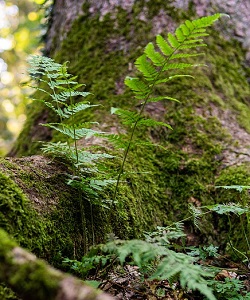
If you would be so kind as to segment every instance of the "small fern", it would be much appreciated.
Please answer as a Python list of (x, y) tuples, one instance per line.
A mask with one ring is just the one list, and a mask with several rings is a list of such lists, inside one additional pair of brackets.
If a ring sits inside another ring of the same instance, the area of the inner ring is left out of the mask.
[[(84, 99), (92, 94), (88, 92), (77, 90), (85, 85), (79, 84), (76, 77), (68, 73), (67, 63), (61, 64), (57, 63), (51, 58), (39, 56), (31, 56), (29, 60), (31, 67), (29, 70), (30, 77), (48, 87), (47, 89), (36, 86), (31, 86), (35, 89), (42, 92), (46, 95), (46, 100), (42, 99), (33, 99), (43, 103), (55, 113), (60, 118), (60, 123), (46, 123), (41, 125), (52, 129), (59, 132), (66, 137), (67, 143), (60, 142), (56, 143), (50, 142), (43, 145), (42, 149), (44, 153), (62, 157), (66, 160), (70, 161), (73, 169), (73, 175), (85, 179), (78, 181), (78, 188), (82, 183), (82, 190), (89, 192), (94, 186), (96, 190), (99, 183), (99, 190), (110, 184), (113, 180), (101, 180), (97, 178), (95, 185), (91, 184), (94, 179), (83, 174), (90, 173), (102, 174), (98, 170), (98, 164), (100, 160), (114, 157), (104, 153), (93, 153), (83, 149), (78, 149), (76, 141), (80, 139), (87, 139), (93, 136), (99, 136), (106, 135), (106, 133), (89, 128), (90, 126), (99, 124), (96, 122), (87, 122), (80, 124), (75, 123), (75, 117), (78, 113), (98, 106), (90, 103), (84, 100), (76, 102), (73, 98), (80, 97)], [(70, 179), (68, 182), (75, 185), (74, 180)], [(70, 146), (72, 140), (75, 146)], [(96, 195), (97, 193), (90, 193)]]
[[(67, 63), (61, 64), (57, 63), (51, 58), (39, 56), (31, 56), (29, 60), (31, 67), (29, 71), (31, 78), (40, 83), (40, 85), (33, 85), (32, 87), (46, 95), (45, 99), (33, 99), (41, 102), (53, 111), (60, 121), (56, 123), (46, 123), (41, 125), (52, 129), (62, 134), (66, 138), (67, 143), (57, 142), (59, 143), (50, 142), (43, 145), (42, 149), (44, 153), (49, 154), (55, 157), (60, 157), (71, 164), (72, 175), (69, 175), (68, 184), (78, 189), (83, 236), (85, 237), (85, 244), (87, 244), (86, 240), (85, 231), (86, 231), (84, 217), (83, 199), (87, 199), (90, 203), (92, 231), (92, 241), (94, 245), (94, 231), (92, 205), (100, 205), (106, 208), (110, 206), (109, 201), (101, 199), (100, 192), (106, 187), (114, 183), (107, 174), (103, 173), (104, 168), (100, 165), (100, 160), (113, 158), (113, 156), (103, 153), (93, 153), (84, 149), (79, 148), (77, 144), (77, 140), (82, 139), (87, 139), (93, 136), (103, 136), (107, 133), (90, 128), (93, 125), (99, 125), (95, 122), (76, 123), (76, 115), (81, 112), (99, 106), (91, 104), (84, 99), (91, 94), (88, 92), (78, 90), (85, 85), (78, 83), (77, 78), (68, 73), (68, 68)], [(75, 101), (76, 97), (79, 101)], [(71, 144), (73, 140), (73, 147)]]
[(64, 262), (71, 266), (72, 269), (83, 275), (88, 275), (83, 272), (95, 269), (101, 266), (106, 267), (106, 264), (113, 263), (117, 261), (121, 266), (128, 262), (139, 267), (141, 272), (148, 275), (150, 280), (168, 280), (171, 284), (177, 281), (181, 284), (182, 288), (190, 290), (197, 290), (204, 295), (210, 300), (215, 300), (212, 290), (207, 284), (207, 279), (214, 276), (214, 272), (205, 271), (202, 266), (195, 264), (195, 259), (188, 255), (174, 252), (167, 247), (154, 243), (148, 242), (141, 240), (131, 240), (127, 241), (123, 240), (114, 240), (106, 244), (97, 246), (92, 249), (89, 254), (82, 258), (81, 262), (66, 259)]

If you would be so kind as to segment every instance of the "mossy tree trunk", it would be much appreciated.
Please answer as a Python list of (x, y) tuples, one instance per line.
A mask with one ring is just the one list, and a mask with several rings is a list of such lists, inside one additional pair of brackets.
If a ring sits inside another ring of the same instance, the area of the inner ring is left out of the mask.
[[(165, 34), (187, 19), (191, 19), (208, 13), (221, 12), (229, 13), (232, 18), (220, 21), (215, 28), (211, 29), (205, 56), (200, 62), (208, 64), (206, 68), (198, 68), (188, 73), (196, 78), (192, 80), (183, 79), (161, 87), (159, 94), (165, 93), (181, 100), (181, 104), (166, 102), (151, 104), (146, 107), (147, 113), (172, 125), (173, 131), (160, 128), (154, 128), (143, 133), (150, 140), (163, 146), (147, 149), (139, 147), (130, 152), (125, 169), (127, 176), (123, 182), (118, 197), (119, 204), (112, 212), (110, 221), (106, 210), (94, 205), (94, 233), (96, 242), (102, 242), (106, 234), (113, 232), (121, 238), (139, 237), (146, 230), (186, 218), (189, 204), (197, 206), (235, 201), (245, 203), (249, 200), (247, 194), (216, 190), (215, 185), (249, 185), (250, 99), (248, 52), (249, 34), (247, 30), (248, 17), (244, 11), (249, 2), (241, 0), (237, 7), (222, 1), (142, 1), (123, 0), (117, 1), (66, 1), (54, 1), (45, 46), (45, 53), (59, 62), (69, 61), (70, 72), (78, 76), (79, 82), (86, 84), (86, 90), (94, 94), (91, 101), (102, 105), (95, 112), (79, 115), (79, 121), (98, 121), (101, 127), (114, 132), (125, 132), (119, 121), (109, 114), (110, 108), (115, 107), (137, 109), (138, 104), (123, 84), (124, 76), (135, 74), (134, 61), (143, 51), (144, 46), (159, 33)], [(79, 196), (66, 183), (67, 168), (60, 163), (37, 155), (41, 154), (39, 141), (64, 141), (62, 136), (38, 124), (53, 120), (53, 116), (40, 104), (32, 103), (28, 109), (28, 118), (23, 130), (9, 155), (22, 158), (10, 158), (2, 161), (0, 182), (9, 216), (0, 225), (16, 238), (24, 246), (59, 266), (63, 257), (79, 257), (90, 246), (93, 234), (90, 213), (90, 203), (84, 200), (84, 211), (80, 215)], [(213, 225), (203, 227), (206, 239), (221, 242), (227, 229), (226, 219), (216, 219)], [(18, 206), (20, 211), (16, 221), (16, 227), (10, 226), (10, 219)], [(42, 237), (35, 242), (36, 230), (41, 227)], [(19, 232), (20, 223), (26, 229), (32, 224), (32, 230)], [(30, 220), (35, 214), (37, 222), (33, 224)], [(28, 234), (35, 244), (27, 243)], [(86, 141), (80, 141), (78, 146), (86, 146)], [(32, 215), (27, 211), (32, 202)], [(242, 11), (243, 18), (238, 18), (238, 11)], [(219, 238), (213, 233), (219, 230), (220, 234)], [(117, 162), (112, 165), (113, 169), (118, 168)], [(237, 235), (239, 244), (242, 238)], [(38, 93), (37, 98), (44, 96)], [(107, 151), (112, 152), (109, 146)]]

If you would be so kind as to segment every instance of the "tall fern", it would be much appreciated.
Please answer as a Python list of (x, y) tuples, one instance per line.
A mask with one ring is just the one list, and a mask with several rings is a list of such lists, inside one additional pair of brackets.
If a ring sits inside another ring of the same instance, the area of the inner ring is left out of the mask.
[(144, 52), (135, 62), (135, 66), (139, 73), (138, 77), (126, 77), (125, 81), (125, 85), (131, 89), (135, 98), (139, 100), (141, 106), (139, 112), (133, 112), (116, 108), (112, 108), (111, 112), (120, 116), (124, 124), (131, 127), (131, 131), (128, 142), (125, 147), (125, 151), (118, 175), (114, 196), (114, 202), (116, 199), (119, 185), (124, 168), (125, 163), (137, 128), (151, 126), (164, 126), (170, 129), (173, 129), (169, 124), (144, 117), (144, 112), (146, 104), (152, 102), (156, 102), (164, 100), (175, 101), (180, 102), (171, 95), (155, 96), (155, 88), (161, 84), (171, 83), (173, 80), (184, 77), (193, 77), (187, 74), (175, 74), (187, 68), (191, 68), (204, 65), (199, 63), (189, 63), (190, 58), (204, 55), (200, 50), (201, 47), (205, 47), (204, 37), (208, 36), (207, 29), (211, 25), (223, 15), (218, 13), (214, 15), (200, 18), (193, 21), (186, 21), (176, 29), (174, 34), (168, 32), (167, 39), (161, 35), (157, 35), (156, 40), (156, 46), (151, 42), (145, 47)]

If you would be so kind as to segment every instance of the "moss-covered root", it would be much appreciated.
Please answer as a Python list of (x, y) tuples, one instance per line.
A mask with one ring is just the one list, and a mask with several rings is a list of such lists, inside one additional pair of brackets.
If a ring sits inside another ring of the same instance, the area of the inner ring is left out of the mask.
[(82, 300), (111, 300), (114, 299), (110, 296), (100, 292), (84, 284), (75, 278), (65, 274), (51, 267), (41, 260), (37, 259), (36, 256), (17, 246), (15, 242), (11, 239), (4, 230), (0, 229), (0, 281), (4, 282), (8, 286), (20, 297), (24, 300), (26, 299), (47, 300), (58, 299), (71, 300), (75, 299)]

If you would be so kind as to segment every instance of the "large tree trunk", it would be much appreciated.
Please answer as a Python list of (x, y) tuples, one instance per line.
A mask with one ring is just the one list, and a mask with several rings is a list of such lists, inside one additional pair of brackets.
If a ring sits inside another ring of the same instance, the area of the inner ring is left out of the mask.
[[(125, 0), (113, 1), (77, 1), (65, 0), (55, 2), (52, 8), (44, 52), (59, 62), (69, 61), (70, 72), (78, 77), (79, 81), (86, 84), (86, 89), (94, 94), (92, 101), (102, 105), (94, 114), (82, 114), (81, 120), (99, 121), (102, 127), (118, 133), (122, 128), (117, 120), (109, 115), (110, 107), (136, 108), (137, 103), (125, 88), (123, 81), (126, 75), (132, 75), (136, 72), (133, 66), (134, 61), (143, 51), (143, 47), (159, 33), (164, 34), (172, 30), (184, 20), (216, 12), (224, 12), (230, 15), (232, 19), (223, 19), (211, 30), (205, 57), (199, 60), (208, 66), (191, 71), (195, 80), (182, 80), (167, 86), (163, 86), (161, 92), (183, 101), (180, 103), (151, 104), (146, 107), (147, 113), (172, 125), (173, 130), (153, 129), (147, 132), (149, 139), (160, 144), (161, 148), (136, 149), (130, 152), (128, 162), (125, 168), (128, 174), (118, 198), (120, 207), (112, 211), (112, 221), (107, 219), (107, 211), (94, 205), (94, 234), (96, 242), (101, 242), (108, 233), (113, 232), (121, 238), (135, 237), (157, 225), (162, 225), (187, 217), (188, 204), (202, 205), (235, 201), (237, 195), (233, 192), (221, 192), (215, 189), (215, 185), (248, 185), (250, 152), (249, 147), (250, 138), (249, 75), (248, 63), (250, 34), (247, 24), (250, 22), (248, 12), (249, 1), (200, 1), (129, 1)], [(78, 257), (91, 245), (93, 233), (90, 214), (90, 205), (88, 201), (81, 198), (65, 184), (65, 167), (40, 156), (28, 156), (40, 154), (40, 141), (63, 140), (63, 136), (56, 134), (45, 127), (41, 127), (39, 123), (48, 122), (51, 117), (42, 105), (34, 103), (29, 106), (27, 121), (21, 134), (9, 155), (27, 158), (9, 158), (1, 162), (1, 187), (6, 203), (11, 200), (7, 214), (9, 218), (0, 223), (3, 228), (16, 237), (19, 242), (56, 265), (60, 265), (61, 256)], [(10, 221), (20, 202), (14, 200), (18, 198), (26, 203), (30, 200), (35, 210), (31, 216), (25, 208), (18, 216), (17, 227), (10, 226)], [(206, 237), (216, 242), (213, 230), (220, 230), (220, 243), (223, 238), (223, 230), (227, 230), (225, 225), (214, 223), (214, 228), (206, 228)], [(37, 222), (30, 233), (31, 243), (27, 243), (28, 232), (18, 231), (21, 222), (23, 228), (29, 228), (30, 219), (37, 215)], [(55, 231), (57, 249), (49, 243), (50, 231)], [(36, 242), (36, 228), (42, 228), (43, 236)], [(65, 223), (61, 221), (65, 217), (65, 210), (69, 214)], [(79, 198), (83, 205), (84, 211), (80, 212)], [(247, 201), (247, 196), (242, 194), (241, 201)], [(48, 226), (42, 227), (42, 220), (46, 220)]]

